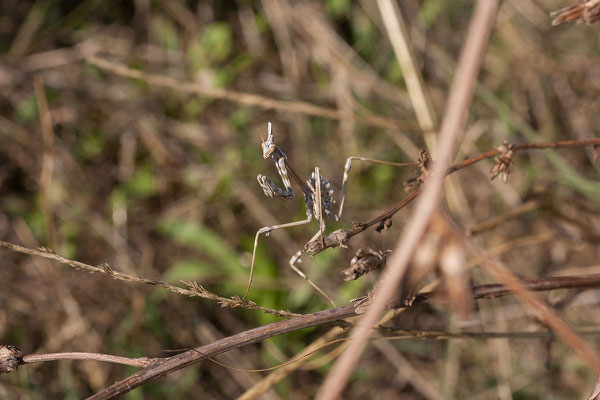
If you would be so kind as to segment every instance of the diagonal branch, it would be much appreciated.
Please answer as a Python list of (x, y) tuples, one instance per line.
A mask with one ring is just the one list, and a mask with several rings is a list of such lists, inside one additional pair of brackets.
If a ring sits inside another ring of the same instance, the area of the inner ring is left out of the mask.
[[(326, 249), (332, 247), (339, 247), (345, 245), (349, 239), (370, 227), (377, 225), (390, 218), (407, 205), (419, 195), (423, 191), (419, 188), (410, 193), (401, 201), (394, 206), (366, 222), (361, 222), (353, 223), (354, 227), (350, 229), (342, 229), (335, 231), (324, 237), (324, 245), (319, 241), (314, 241), (307, 244), (306, 249), (308, 254), (313, 255), (317, 254)], [(569, 140), (552, 142), (514, 143), (503, 145), (510, 148), (515, 152), (519, 150), (535, 150), (557, 148), (588, 147), (600, 147), (600, 137), (580, 140)], [(446, 176), (454, 173), (460, 170), (483, 160), (494, 157), (502, 153), (500, 149), (496, 148), (448, 167), (445, 171)]]
[(55, 260), (78, 270), (86, 271), (92, 273), (101, 273), (109, 275), (114, 279), (122, 281), (140, 283), (148, 285), (161, 287), (173, 293), (191, 297), (199, 297), (212, 300), (219, 302), (221, 306), (234, 308), (237, 307), (249, 309), (256, 309), (264, 312), (282, 317), (290, 317), (299, 315), (288, 311), (276, 310), (260, 306), (253, 302), (236, 297), (232, 298), (227, 298), (219, 296), (207, 290), (196, 282), (190, 281), (182, 281), (188, 288), (183, 288), (164, 281), (149, 279), (121, 272), (116, 270), (108, 264), (104, 264), (100, 266), (94, 266), (77, 261), (68, 259), (57, 254), (49, 248), (33, 249), (21, 246), (0, 240), (0, 246), (19, 253)]
[[(214, 356), (279, 335), (306, 328), (328, 324), (356, 315), (354, 306), (345, 306), (299, 316), (242, 332), (201, 347), (168, 358), (154, 359), (152, 364), (130, 376), (93, 395), (89, 399), (100, 400), (109, 399), (123, 394), (149, 381)], [(519, 281), (528, 291), (546, 291), (564, 288), (577, 288), (600, 287), (600, 274), (554, 277)], [(499, 284), (477, 286), (473, 288), (473, 299), (491, 299), (516, 293), (509, 286)], [(441, 291), (419, 293), (411, 305), (439, 303), (443, 301), (444, 297)], [(398, 308), (406, 308), (406, 304), (400, 304)]]
[(220, 88), (207, 87), (196, 83), (183, 81), (160, 75), (153, 74), (130, 68), (124, 64), (110, 61), (94, 56), (89, 56), (86, 61), (90, 64), (109, 72), (124, 77), (143, 80), (153, 85), (164, 87), (186, 93), (192, 93), (199, 96), (226, 100), (237, 103), (259, 107), (269, 110), (287, 111), (337, 120), (354, 122), (376, 127), (399, 130), (405, 130), (420, 131), (419, 126), (415, 123), (396, 120), (385, 117), (372, 115), (360, 116), (340, 112), (334, 109), (318, 106), (307, 102), (278, 100), (263, 96), (250, 93), (237, 92)]

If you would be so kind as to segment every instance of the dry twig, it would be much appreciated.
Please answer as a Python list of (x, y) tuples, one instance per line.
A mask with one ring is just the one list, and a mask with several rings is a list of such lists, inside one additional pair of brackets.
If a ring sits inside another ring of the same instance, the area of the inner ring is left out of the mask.
[(298, 316), (298, 314), (282, 310), (275, 310), (260, 306), (253, 302), (241, 299), (239, 296), (232, 298), (225, 298), (217, 295), (207, 290), (196, 282), (187, 280), (181, 280), (188, 287), (187, 289), (179, 287), (167, 282), (139, 277), (118, 271), (106, 263), (100, 266), (94, 266), (77, 261), (68, 259), (57, 254), (49, 248), (31, 249), (3, 241), (0, 241), (0, 246), (19, 253), (36, 256), (58, 261), (73, 268), (93, 273), (101, 273), (109, 275), (114, 279), (122, 281), (140, 283), (148, 285), (161, 287), (168, 290), (173, 293), (190, 297), (199, 297), (216, 301), (223, 307), (254, 309), (282, 317), (289, 317)]
[(91, 56), (86, 59), (88, 63), (108, 72), (124, 77), (139, 79), (143, 80), (153, 85), (169, 88), (184, 93), (192, 93), (200, 96), (231, 101), (242, 104), (259, 107), (269, 110), (274, 110), (292, 112), (332, 119), (366, 124), (371, 126), (391, 129), (419, 131), (419, 127), (412, 122), (399, 121), (384, 117), (371, 115), (365, 116), (358, 116), (351, 114), (343, 114), (334, 109), (327, 108), (300, 101), (284, 101), (249, 93), (242, 93), (224, 89), (208, 87), (194, 83), (177, 80), (169, 77), (148, 73), (130, 68), (121, 63), (110, 61), (95, 56)]
[[(395, 206), (366, 222), (357, 222), (353, 223), (354, 227), (350, 229), (339, 229), (322, 238), (324, 245), (319, 241), (311, 241), (306, 246), (306, 250), (308, 254), (313, 255), (317, 254), (326, 249), (332, 247), (345, 247), (346, 243), (354, 236), (362, 232), (370, 227), (388, 220), (396, 213), (407, 205), (421, 193), (421, 189), (417, 188)], [(504, 147), (509, 147), (513, 153), (511, 157), (519, 150), (533, 150), (540, 149), (600, 146), (600, 138), (589, 138), (591, 139), (558, 141), (554, 142), (522, 143), (518, 143), (504, 144), (493, 150), (481, 154), (451, 166), (446, 169), (445, 174), (450, 175), (466, 167), (488, 158), (492, 158), (502, 154)], [(504, 168), (502, 172), (507, 172)]]
[[(149, 381), (194, 364), (200, 361), (244, 346), (262, 341), (272, 337), (309, 327), (324, 325), (354, 316), (356, 311), (352, 305), (299, 316), (242, 332), (204, 346), (199, 347), (171, 357), (151, 359), (151, 363), (136, 373), (93, 395), (88, 399), (110, 399), (128, 392)], [(551, 290), (563, 288), (588, 287), (600, 287), (600, 274), (592, 274), (566, 277), (556, 277), (519, 281), (528, 290)], [(494, 298), (515, 293), (509, 286), (500, 285), (484, 285), (473, 288), (473, 299)], [(418, 293), (413, 304), (439, 303), (443, 297), (440, 292)], [(406, 304), (398, 304), (399, 308), (405, 308)]]

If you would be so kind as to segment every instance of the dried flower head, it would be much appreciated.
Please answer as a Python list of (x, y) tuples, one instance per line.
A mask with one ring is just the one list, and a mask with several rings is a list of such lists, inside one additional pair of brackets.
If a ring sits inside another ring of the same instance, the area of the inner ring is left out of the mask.
[(359, 278), (359, 277), (372, 271), (381, 269), (385, 265), (387, 254), (392, 250), (378, 251), (374, 250), (371, 248), (360, 248), (355, 254), (348, 268), (341, 272), (346, 275), (345, 281), (355, 280)]
[(498, 157), (494, 157), (495, 162), (494, 165), (490, 171), (491, 176), (491, 180), (495, 179), (499, 174), (505, 184), (507, 181), (507, 177), (510, 172), (510, 167), (512, 162), (512, 158), (515, 153), (513, 144), (508, 144), (505, 138), (502, 145), (496, 149), (502, 154)]
[(425, 181), (429, 176), (430, 172), (433, 162), (429, 154), (424, 150), (422, 150), (419, 160), (417, 161), (420, 169), (420, 175), (417, 177), (408, 179), (404, 184), (405, 191), (409, 192), (418, 188), (422, 186)]
[(0, 373), (8, 373), (16, 369), (19, 365), (23, 364), (22, 353), (19, 348), (13, 345), (0, 345)]
[(380, 221), (375, 227), (374, 225), (374, 230), (380, 233), (384, 230), (385, 230), (389, 229), (392, 225), (392, 220), (391, 218), (387, 218)]

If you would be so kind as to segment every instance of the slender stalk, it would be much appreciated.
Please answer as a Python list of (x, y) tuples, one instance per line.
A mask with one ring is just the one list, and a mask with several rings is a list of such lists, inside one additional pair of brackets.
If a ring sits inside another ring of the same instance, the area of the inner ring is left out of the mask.
[[(324, 237), (322, 247), (320, 241), (307, 244), (307, 253), (314, 255), (330, 247), (338, 247), (344, 244), (352, 237), (362, 232), (368, 228), (376, 225), (390, 218), (413, 200), (422, 192), (420, 188), (413, 191), (401, 201), (389, 209), (383, 212), (367, 222), (362, 222), (354, 223), (354, 228), (334, 232)], [(549, 142), (527, 143), (518, 143), (508, 144), (514, 151), (523, 150), (534, 150), (554, 148), (588, 147), (593, 146), (600, 146), (600, 138), (590, 138), (590, 139)], [(451, 166), (446, 169), (445, 174), (447, 176), (478, 162), (501, 154), (500, 149), (495, 149), (483, 153)]]
[(159, 359), (144, 357), (136, 358), (132, 358), (117, 356), (106, 354), (79, 352), (66, 352), (62, 353), (33, 354), (22, 356), (23, 364), (28, 364), (51, 361), (62, 360), (89, 360), (113, 363), (138, 367), (145, 367)]
[[(299, 316), (242, 332), (201, 347), (167, 358), (157, 359), (145, 368), (97, 393), (89, 398), (94, 400), (109, 399), (123, 394), (149, 381), (165, 375), (216, 355), (265, 340), (269, 338), (305, 328), (330, 324), (356, 315), (354, 306), (350, 305)], [(545, 291), (568, 288), (577, 288), (600, 287), (600, 274), (590, 274), (559, 277), (553, 277), (520, 281), (525, 288), (532, 291)], [(513, 294), (513, 290), (505, 285), (498, 284), (477, 286), (473, 288), (473, 299), (490, 299)], [(419, 293), (411, 305), (439, 303), (443, 302), (443, 291)], [(398, 304), (396, 308), (407, 308), (406, 304)]]
[(297, 316), (298, 314), (287, 311), (270, 309), (265, 307), (259, 306), (255, 303), (238, 297), (232, 298), (225, 298), (208, 291), (196, 282), (187, 280), (181, 281), (189, 288), (183, 288), (167, 282), (140, 277), (118, 271), (107, 264), (99, 266), (94, 266), (60, 256), (50, 249), (45, 248), (35, 249), (28, 248), (0, 240), (0, 246), (19, 253), (55, 260), (76, 269), (94, 273), (100, 273), (108, 275), (114, 279), (122, 281), (140, 283), (148, 285), (161, 287), (173, 293), (191, 297), (200, 297), (217, 301), (223, 306), (231, 307), (233, 308), (237, 307), (260, 310), (264, 312), (282, 317), (288, 317)]

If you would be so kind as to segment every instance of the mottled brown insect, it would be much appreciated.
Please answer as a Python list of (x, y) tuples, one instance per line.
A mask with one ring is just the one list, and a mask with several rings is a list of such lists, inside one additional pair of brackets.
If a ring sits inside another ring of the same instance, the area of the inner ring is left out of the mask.
[[(255, 236), (249, 280), (247, 288), (243, 298), (247, 297), (251, 286), (255, 264), (258, 239), (261, 234), (268, 236), (272, 231), (284, 228), (288, 228), (308, 224), (315, 218), (319, 223), (319, 229), (308, 243), (312, 243), (316, 240), (320, 239), (321, 248), (325, 248), (326, 243), (323, 234), (325, 227), (324, 217), (327, 217), (336, 221), (341, 217), (343, 209), (347, 185), (352, 160), (397, 166), (401, 167), (414, 165), (416, 163), (397, 163), (362, 157), (347, 157), (344, 170), (338, 211), (336, 215), (333, 209), (335, 202), (333, 198), (334, 192), (329, 181), (321, 176), (318, 166), (309, 180), (303, 181), (289, 163), (286, 155), (275, 143), (274, 135), (271, 123), (269, 121), (267, 140), (262, 142), (261, 146), (264, 159), (272, 158), (285, 188), (278, 187), (273, 181), (260, 173), (257, 177), (258, 182), (267, 197), (285, 199), (293, 199), (294, 197), (290, 176), (303, 192), (307, 218), (303, 220), (276, 225), (263, 227), (258, 230)], [(333, 300), (298, 268), (296, 264), (300, 262), (303, 250), (299, 250), (289, 261), (290, 267), (335, 306)]]

